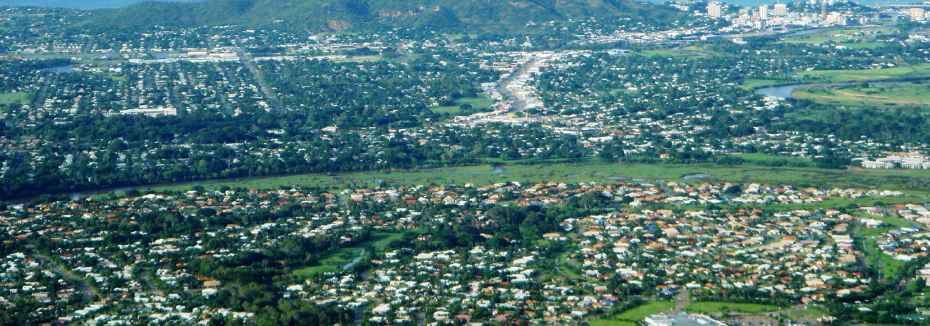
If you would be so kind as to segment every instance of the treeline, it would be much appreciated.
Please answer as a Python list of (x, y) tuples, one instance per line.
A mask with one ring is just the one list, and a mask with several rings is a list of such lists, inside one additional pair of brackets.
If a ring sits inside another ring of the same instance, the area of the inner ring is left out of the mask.
[(790, 120), (769, 125), (769, 130), (790, 130), (806, 132), (817, 134), (834, 134), (837, 138), (851, 140), (866, 137), (883, 142), (899, 145), (906, 143), (930, 143), (930, 118), (917, 107), (886, 110), (865, 108), (856, 110), (838, 109), (806, 100), (790, 99), (786, 101), (791, 107), (790, 113), (800, 117), (795, 120)]

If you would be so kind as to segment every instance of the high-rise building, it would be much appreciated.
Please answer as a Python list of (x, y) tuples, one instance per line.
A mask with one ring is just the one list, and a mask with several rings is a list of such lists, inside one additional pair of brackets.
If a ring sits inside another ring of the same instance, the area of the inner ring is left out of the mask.
[(723, 17), (722, 16), (723, 9), (721, 3), (716, 1), (711, 1), (710, 3), (709, 1), (707, 8), (708, 12), (708, 16), (715, 18)]
[(827, 19), (827, 15), (828, 5), (826, 0), (822, 0), (821, 7), (821, 18), (822, 20), (826, 20)]
[(782, 3), (776, 3), (774, 6), (774, 15), (777, 16), (783, 16), (787, 14), (787, 5)]
[(759, 16), (761, 20), (767, 20), (769, 11), (768, 5), (763, 5), (759, 7)]
[(910, 11), (910, 17), (915, 20), (924, 20), (925, 18), (925, 9), (921, 8), (911, 8)]

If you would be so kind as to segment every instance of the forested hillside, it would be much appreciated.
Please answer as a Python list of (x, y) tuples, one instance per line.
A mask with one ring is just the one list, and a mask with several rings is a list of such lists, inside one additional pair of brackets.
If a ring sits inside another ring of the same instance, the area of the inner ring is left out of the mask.
[(626, 17), (639, 20), (672, 21), (685, 18), (685, 14), (669, 7), (642, 2), (622, 0), (526, 0), (504, 1), (476, 0), (453, 1), (447, 0), (415, 0), (409, 1), (365, 0), (212, 0), (192, 3), (147, 2), (118, 9), (104, 10), (77, 25), (79, 28), (104, 30), (150, 28), (157, 26), (172, 28), (224, 25), (237, 25), (248, 28), (263, 28), (313, 31), (375, 30), (386, 27), (425, 27), (447, 31), (518, 31), (533, 25), (556, 21), (594, 17)]

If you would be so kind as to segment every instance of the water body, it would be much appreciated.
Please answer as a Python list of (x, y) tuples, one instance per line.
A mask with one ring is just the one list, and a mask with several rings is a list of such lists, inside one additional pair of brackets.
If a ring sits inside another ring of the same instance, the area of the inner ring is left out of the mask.
[(795, 85), (777, 86), (760, 88), (755, 90), (754, 92), (761, 95), (766, 96), (772, 96), (780, 98), (792, 98), (790, 94), (795, 89), (801, 87), (813, 86), (822, 84), (803, 84), (799, 85)]
[(709, 174), (691, 174), (693, 175), (688, 175), (683, 177), (683, 179), (687, 180), (694, 179), (701, 179), (710, 178), (713, 176)]
[(40, 70), (45, 71), (54, 72), (65, 73), (73, 73), (74, 71), (73, 69), (74, 65), (64, 65), (62, 66), (53, 67), (42, 69)]
[(502, 173), (506, 171), (506, 168), (505, 168), (501, 166), (495, 166), (493, 170), (492, 171), (480, 172), (464, 171), (449, 169), (440, 169), (434, 170), (437, 172), (447, 173), (468, 174), (498, 174)]
[(365, 250), (364, 247), (358, 257), (354, 258), (353, 260), (342, 268), (343, 272), (349, 269), (355, 265), (363, 259), (365, 254)]
[[(791, 93), (794, 89), (801, 88), (826, 85), (827, 86), (841, 86), (862, 84), (859, 82), (851, 83), (849, 82), (842, 83), (822, 83), (802, 84), (778, 86), (767, 87), (756, 89), (754, 92), (761, 95), (768, 96), (772, 96), (780, 98), (792, 98)], [(912, 84), (912, 81), (889, 81), (887, 82), (869, 82), (870, 84), (877, 85), (879, 84), (884, 85), (891, 85)], [(919, 78), (913, 80), (927, 80), (927, 78)]]

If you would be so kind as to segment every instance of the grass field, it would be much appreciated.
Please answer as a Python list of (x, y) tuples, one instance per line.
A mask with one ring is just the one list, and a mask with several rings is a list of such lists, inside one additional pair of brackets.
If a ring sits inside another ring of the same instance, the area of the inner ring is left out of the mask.
[(921, 64), (921, 65), (897, 67), (880, 69), (852, 70), (822, 70), (806, 71), (798, 73), (796, 77), (806, 77), (812, 81), (833, 82), (848, 82), (875, 81), (926, 77), (930, 76), (930, 64)]
[[(208, 189), (217, 189), (222, 186), (264, 189), (275, 189), (279, 187), (312, 186), (328, 189), (345, 189), (349, 187), (364, 187), (373, 188), (384, 184), (395, 185), (430, 185), (474, 183), (479, 186), (508, 181), (517, 181), (526, 184), (551, 181), (576, 183), (587, 182), (609, 183), (630, 182), (634, 179), (642, 179), (651, 183), (660, 183), (669, 181), (694, 183), (707, 182), (731, 182), (782, 185), (853, 188), (866, 189), (873, 185), (876, 189), (905, 190), (913, 188), (915, 182), (929, 182), (930, 170), (829, 170), (810, 168), (769, 167), (753, 166), (724, 166), (712, 164), (659, 164), (559, 163), (530, 165), (508, 164), (503, 172), (482, 174), (449, 172), (452, 168), (439, 170), (387, 171), (329, 174), (310, 174), (206, 181), (199, 183)], [(149, 189), (157, 191), (187, 191), (194, 185), (186, 184), (155, 186)], [(685, 175), (706, 174), (708, 178), (685, 180)], [(908, 191), (913, 194), (922, 196), (927, 194), (919, 191)]]
[(895, 229), (897, 228), (892, 227), (887, 227), (867, 228), (862, 227), (857, 233), (856, 231), (856, 236), (867, 238), (874, 237), (883, 234), (888, 231)]
[(767, 161), (786, 160), (790, 162), (802, 163), (810, 165), (813, 165), (814, 163), (811, 159), (807, 158), (802, 158), (788, 157), (771, 154), (753, 153), (747, 154), (735, 154), (734, 157), (739, 157), (745, 160), (745, 165), (765, 166), (761, 164)]
[[(344, 248), (337, 251), (320, 260), (320, 264), (316, 266), (309, 266), (293, 270), (291, 274), (304, 278), (308, 278), (320, 273), (333, 272), (339, 271), (347, 264), (360, 255), (362, 250), (362, 245), (352, 247)], [(384, 250), (391, 241), (402, 238), (404, 233), (373, 233), (369, 241), (376, 250), (380, 251)]]
[(637, 325), (636, 322), (641, 321), (647, 317), (667, 311), (675, 307), (675, 302), (669, 301), (651, 301), (645, 304), (618, 314), (610, 316), (590, 322), (590, 325), (595, 326), (624, 326)]
[(865, 106), (885, 108), (906, 105), (921, 106), (925, 107), (930, 106), (930, 84), (873, 84), (863, 87), (858, 85), (838, 86), (819, 86), (800, 89), (796, 89), (792, 92), (792, 96), (801, 99), (809, 99), (819, 103), (850, 106)]
[(482, 173), (486, 172), (490, 172), (494, 170), (494, 167), (490, 165), (479, 165), (475, 166), (466, 166), (450, 168), (449, 170), (463, 172), (478, 172)]
[(684, 51), (655, 50), (646, 50), (648, 51), (637, 52), (631, 53), (633, 54), (645, 56), (650, 57), (685, 57), (700, 58), (701, 56), (696, 54)]
[(868, 48), (875, 48), (885, 44), (881, 42), (875, 42), (875, 36), (892, 32), (893, 28), (881, 26), (851, 29), (849, 28), (830, 28), (817, 30), (807, 34), (803, 35), (790, 36), (781, 38), (780, 42), (787, 43), (822, 44), (831, 42), (833, 43), (855, 49)]
[(316, 274), (331, 272), (336, 272), (340, 270), (347, 264), (360, 254), (362, 249), (357, 247), (351, 247), (342, 249), (320, 260), (320, 265), (314, 266), (309, 266), (294, 270), (292, 273), (299, 277), (308, 278)]
[(476, 98), (468, 98), (456, 99), (456, 106), (443, 106), (431, 107), (430, 109), (438, 113), (443, 113), (458, 114), (461, 110), (460, 105), (468, 104), (480, 111), (485, 108), (486, 108), (495, 103), (494, 99), (482, 97), (478, 97)]
[(10, 104), (14, 103), (18, 101), (25, 103), (31, 93), (19, 92), (17, 93), (0, 93), (0, 104)]
[(738, 303), (714, 302), (692, 302), (683, 309), (690, 312), (706, 313), (722, 313), (725, 309), (732, 313), (757, 313), (772, 312), (780, 310), (782, 308), (776, 306), (760, 304)]
[(866, 242), (866, 255), (869, 266), (881, 269), (882, 277), (884, 279), (891, 278), (895, 276), (899, 269), (903, 267), (906, 263), (906, 262), (894, 259), (892, 256), (882, 253), (877, 244), (877, 239), (873, 238), (869, 238), (865, 240)]
[(779, 84), (779, 81), (774, 80), (760, 79), (744, 79), (740, 87), (747, 90), (753, 90), (759, 88), (773, 86)]
[(648, 316), (657, 314), (674, 308), (676, 303), (672, 301), (651, 301), (648, 303), (626, 311), (616, 316), (619, 319), (633, 320), (637, 321), (642, 320)]
[(797, 321), (801, 321), (807, 323), (815, 323), (817, 319), (821, 317), (827, 313), (822, 310), (815, 308), (811, 308), (802, 310), (790, 313), (789, 316), (792, 320)]

